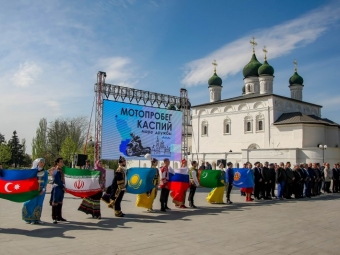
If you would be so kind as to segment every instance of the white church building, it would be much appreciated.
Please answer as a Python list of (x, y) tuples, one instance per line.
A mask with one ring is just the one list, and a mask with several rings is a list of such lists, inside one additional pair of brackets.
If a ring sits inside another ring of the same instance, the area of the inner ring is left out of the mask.
[[(210, 102), (198, 105), (192, 106), (192, 144), (189, 159), (194, 160), (203, 160), (215, 163), (218, 159), (225, 159), (241, 167), (244, 162), (267, 161), (275, 163), (290, 161), (292, 164), (306, 162), (328, 162), (332, 164), (340, 161), (340, 125), (328, 119), (322, 118), (322, 106), (303, 101), (303, 78), (298, 74), (295, 61), (295, 71), (289, 80), (289, 88), (291, 92), (291, 98), (273, 94), (274, 78), (274, 68), (268, 64), (266, 57), (263, 64), (258, 61), (253, 47), (253, 54), (249, 63), (243, 68), (244, 84), (242, 91), (242, 95), (234, 98), (221, 99), (222, 79), (216, 74), (216, 62), (214, 73), (208, 82), (210, 95)], [(253, 46), (257, 43), (252, 40)]]

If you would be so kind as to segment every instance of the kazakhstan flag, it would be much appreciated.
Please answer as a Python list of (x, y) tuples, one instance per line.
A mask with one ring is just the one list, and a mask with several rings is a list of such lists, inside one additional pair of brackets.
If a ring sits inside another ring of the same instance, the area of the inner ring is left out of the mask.
[(153, 168), (130, 168), (127, 173), (127, 192), (133, 194), (142, 194), (148, 192), (154, 188), (153, 180), (156, 173), (157, 169)]

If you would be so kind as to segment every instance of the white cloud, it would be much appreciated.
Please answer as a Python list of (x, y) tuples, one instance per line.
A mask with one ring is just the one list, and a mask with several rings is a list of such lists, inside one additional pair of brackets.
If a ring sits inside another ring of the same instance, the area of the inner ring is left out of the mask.
[(35, 63), (31, 61), (27, 61), (25, 62), (20, 64), (20, 65), (17, 71), (13, 74), (13, 78), (12, 78), (14, 85), (18, 86), (19, 87), (27, 87), (35, 82), (35, 81), (39, 76), (42, 72), (42, 69)]
[(254, 35), (259, 45), (257, 47), (257, 57), (261, 59), (263, 54), (258, 53), (265, 45), (269, 51), (268, 56), (269, 60), (287, 54), (296, 48), (310, 43), (314, 41), (319, 37), (333, 24), (340, 19), (340, 7), (337, 1), (331, 4), (315, 10), (301, 17), (270, 28), (257, 31), (244, 37), (230, 43), (202, 58), (198, 59), (186, 64), (184, 76), (182, 83), (188, 86), (194, 86), (206, 83), (206, 77), (210, 77), (212, 73), (212, 69), (211, 62), (215, 59), (220, 63), (217, 72), (223, 78), (239, 72), (250, 59), (251, 47), (248, 42)]
[(138, 68), (133, 64), (131, 59), (126, 57), (112, 57), (110, 58), (105, 58), (100, 60), (97, 66), (101, 71), (105, 71), (107, 75), (106, 82), (111, 83), (122, 86), (130, 87), (134, 87), (140, 80), (146, 76), (146, 74), (142, 74), (138, 72)]

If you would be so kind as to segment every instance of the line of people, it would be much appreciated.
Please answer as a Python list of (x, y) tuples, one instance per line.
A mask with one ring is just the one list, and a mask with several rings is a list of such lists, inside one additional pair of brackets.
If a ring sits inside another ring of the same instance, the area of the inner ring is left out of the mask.
[[(323, 167), (318, 163), (306, 163), (296, 164), (292, 167), (290, 162), (277, 164), (265, 162), (264, 165), (257, 161), (253, 169), (251, 163), (247, 162), (244, 167), (254, 170), (254, 196), (256, 200), (267, 199), (271, 199), (276, 198), (281, 200), (284, 199), (292, 199), (293, 194), (295, 199), (307, 197), (308, 198), (321, 195), (321, 190), (325, 193), (339, 193), (340, 173), (340, 164), (335, 164), (331, 170), (329, 163), (324, 163)], [(274, 191), (277, 184), (277, 195), (276, 197)]]
[[(252, 194), (256, 200), (279, 199), (293, 199), (292, 194), (296, 199), (305, 197), (309, 198), (321, 195), (321, 190), (325, 193), (336, 193), (340, 192), (340, 164), (335, 164), (331, 170), (329, 163), (325, 163), (322, 167), (319, 163), (300, 164), (296, 164), (292, 167), (290, 162), (277, 164), (265, 162), (264, 165), (257, 161), (254, 166), (248, 161), (243, 168), (248, 168), (247, 175), (251, 180), (254, 185), (250, 187), (240, 188), (241, 195), (246, 196), (246, 201), (249, 202), (253, 201)], [(126, 172), (126, 158), (120, 157), (118, 161), (119, 165), (114, 174), (112, 185), (105, 187), (106, 179), (106, 172), (100, 160), (96, 162), (95, 169), (92, 170), (100, 171), (99, 184), (103, 191), (90, 197), (84, 198), (78, 209), (87, 214), (91, 214), (93, 218), (101, 219), (100, 206), (100, 200), (106, 202), (109, 208), (114, 209), (116, 217), (123, 217), (126, 215), (122, 212), (121, 204), (126, 188), (127, 183)], [(146, 208), (148, 212), (154, 212), (153, 203), (157, 196), (158, 186), (160, 189), (160, 211), (165, 212), (172, 209), (168, 208), (169, 188), (169, 174), (175, 174), (174, 170), (170, 165), (169, 159), (165, 158), (162, 167), (158, 168), (158, 160), (151, 157), (151, 167), (157, 169), (153, 182), (155, 187), (147, 193), (138, 195), (136, 204), (137, 206)], [(29, 201), (25, 202), (22, 211), (22, 217), (27, 223), (34, 224), (42, 224), (40, 219), (48, 180), (48, 172), (44, 168), (45, 160), (41, 158), (34, 160), (32, 168), (38, 169), (39, 196)], [(52, 218), (54, 225), (61, 221), (67, 221), (62, 216), (62, 209), (65, 190), (65, 181), (63, 171), (64, 162), (62, 158), (58, 158), (55, 163), (55, 167), (51, 169), (53, 186), (51, 193), (50, 204), (52, 207)], [(218, 167), (221, 170), (226, 172), (223, 179), (224, 186), (215, 188), (209, 193), (206, 200), (210, 203), (224, 203), (224, 193), (227, 204), (232, 204), (230, 196), (234, 180), (234, 171), (232, 162), (228, 162), (225, 169), (222, 162)], [(181, 162), (181, 168), (188, 168), (189, 180), (189, 207), (196, 208), (194, 201), (196, 190), (199, 185), (198, 177), (199, 173), (197, 161), (192, 161), (190, 169), (187, 166), (187, 162), (184, 158)], [(180, 200), (172, 199), (175, 206), (179, 208), (187, 208), (185, 204), (187, 190), (182, 195)], [(275, 195), (275, 188), (277, 184), (277, 195)], [(145, 202), (139, 203), (142, 199)]]

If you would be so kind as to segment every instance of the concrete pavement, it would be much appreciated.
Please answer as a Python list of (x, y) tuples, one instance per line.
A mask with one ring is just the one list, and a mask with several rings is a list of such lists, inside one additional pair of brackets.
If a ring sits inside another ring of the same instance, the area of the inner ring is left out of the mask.
[(209, 190), (205, 189), (198, 189), (195, 198), (195, 204), (200, 208), (196, 209), (177, 209), (171, 204), (172, 210), (166, 213), (159, 213), (159, 195), (153, 206), (157, 213), (147, 213), (144, 209), (135, 207), (136, 195), (126, 194), (122, 203), (122, 208), (126, 218), (115, 218), (113, 210), (107, 208), (106, 204), (102, 203), (102, 220), (97, 220), (76, 210), (82, 199), (67, 195), (64, 201), (63, 216), (70, 222), (53, 225), (50, 215), (52, 208), (48, 205), (49, 193), (46, 197), (43, 211), (42, 220), (47, 223), (43, 225), (27, 225), (21, 219), (21, 204), (0, 200), (0, 254), (115, 254), (119, 255), (128, 254), (247, 254), (340, 254), (340, 194), (325, 194), (317, 198), (282, 201), (265, 201), (246, 203), (237, 190), (232, 191), (233, 205), (209, 205), (205, 199)]

